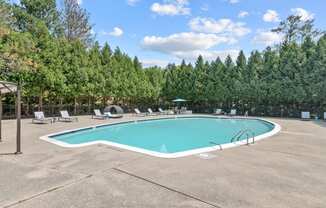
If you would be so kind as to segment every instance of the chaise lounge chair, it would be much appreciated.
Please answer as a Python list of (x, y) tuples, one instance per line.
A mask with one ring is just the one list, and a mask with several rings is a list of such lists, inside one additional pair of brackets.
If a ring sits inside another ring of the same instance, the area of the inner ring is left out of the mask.
[(68, 112), (69, 111), (63, 110), (65, 111), (60, 111), (61, 118), (60, 116), (58, 120), (60, 121), (69, 122), (76, 121), (77, 123), (78, 119), (77, 117), (71, 117)]
[(152, 116), (156, 116), (157, 114), (153, 112), (151, 108), (148, 108), (148, 115)]
[(94, 109), (94, 114), (96, 115), (92, 115), (92, 119), (107, 119), (108, 117), (108, 115), (102, 114), (100, 110), (98, 109)]
[(237, 112), (237, 110), (235, 109), (231, 109), (230, 114), (228, 115), (232, 116), (236, 116)]
[(222, 109), (216, 109), (214, 113), (214, 115), (221, 115), (222, 113)]
[(124, 116), (121, 114), (112, 114), (111, 112), (107, 112), (103, 114), (107, 115), (109, 118), (121, 118)]
[(162, 115), (172, 115), (175, 113), (171, 110), (163, 110), (162, 108), (158, 108), (159, 113)]
[(180, 111), (178, 112), (181, 114), (192, 114), (192, 110), (188, 110), (187, 107), (181, 107)]
[(43, 112), (41, 111), (37, 111), (39, 112), (34, 112), (34, 114), (35, 118), (32, 119), (32, 123), (40, 123), (44, 124), (50, 122), (52, 124), (54, 122), (53, 118), (47, 118), (45, 117)]
[(310, 114), (310, 112), (301, 112), (301, 119), (306, 121), (311, 119)]
[(135, 108), (134, 111), (137, 117), (138, 116), (146, 116), (146, 114), (141, 112), (138, 108)]
[(158, 108), (159, 113), (162, 115), (166, 115), (167, 113), (167, 111), (165, 111), (161, 108)]

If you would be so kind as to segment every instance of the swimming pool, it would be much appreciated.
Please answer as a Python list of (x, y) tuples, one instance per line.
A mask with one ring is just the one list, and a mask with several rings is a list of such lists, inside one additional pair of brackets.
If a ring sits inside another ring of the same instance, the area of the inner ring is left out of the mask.
[[(160, 157), (169, 158), (173, 158), (221, 149), (223, 149), (247, 143), (247, 136), (249, 136), (251, 142), (254, 135), (255, 140), (262, 139), (277, 133), (280, 129), (280, 125), (261, 119), (227, 118), (223, 118), (208, 116), (193, 116), (189, 117), (181, 117), (158, 119), (135, 121), (84, 128), (45, 136), (40, 138), (64, 147), (80, 147), (88, 145), (100, 143), (147, 154)], [(245, 129), (248, 134), (245, 133), (235, 141), (231, 142), (232, 138), (237, 138), (234, 136)]]

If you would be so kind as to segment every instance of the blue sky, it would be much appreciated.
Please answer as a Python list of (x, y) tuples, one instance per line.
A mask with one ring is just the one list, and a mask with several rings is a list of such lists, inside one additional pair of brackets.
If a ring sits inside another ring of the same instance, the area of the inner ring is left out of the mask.
[(200, 53), (208, 60), (212, 60), (219, 56), (223, 58), (228, 54), (235, 57), (239, 50), (243, 49), (247, 55), (254, 49), (262, 50), (268, 45), (281, 41), (281, 36), (270, 32), (270, 29), (278, 25), (279, 21), (284, 19), (291, 14), (299, 14), (305, 19), (315, 18), (315, 23), (318, 28), (325, 29), (326, 23), (326, 0), (79, 0), (81, 6), (90, 12), (96, 38), (102, 45), (106, 40), (112, 48), (118, 46), (125, 52), (132, 56), (138, 56), (145, 66), (156, 64), (164, 65), (170, 62), (180, 63), (183, 58), (192, 62)]

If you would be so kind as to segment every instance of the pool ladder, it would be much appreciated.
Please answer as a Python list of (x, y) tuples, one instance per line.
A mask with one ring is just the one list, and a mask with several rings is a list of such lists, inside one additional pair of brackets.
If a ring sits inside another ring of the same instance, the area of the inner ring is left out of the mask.
[(214, 142), (213, 141), (209, 141), (211, 142), (209, 143), (219, 147), (220, 150), (224, 150), (222, 148), (222, 145)]
[(253, 144), (255, 143), (255, 134), (253, 130), (249, 129), (244, 129), (242, 130), (241, 130), (236, 134), (232, 137), (231, 142), (232, 143), (240, 140), (243, 135), (246, 135), (247, 139), (246, 137), (247, 145), (249, 145), (250, 143), (249, 139), (250, 137), (250, 133), (252, 137), (252, 141), (251, 144)]

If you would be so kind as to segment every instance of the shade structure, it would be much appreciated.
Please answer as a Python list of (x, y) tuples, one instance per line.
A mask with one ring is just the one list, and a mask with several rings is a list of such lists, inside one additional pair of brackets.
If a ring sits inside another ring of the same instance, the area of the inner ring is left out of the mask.
[(16, 141), (16, 154), (20, 154), (21, 152), (21, 94), (19, 85), (16, 84), (11, 82), (4, 81), (0, 81), (0, 143), (2, 140), (2, 121), (1, 123), (2, 117), (2, 96), (3, 94), (12, 93), (16, 93), (16, 112), (17, 122)]
[(187, 100), (179, 98), (175, 99), (174, 98), (173, 102), (186, 102)]
[(4, 81), (0, 81), (0, 92), (1, 94), (12, 93), (17, 91), (17, 85), (14, 83)]

